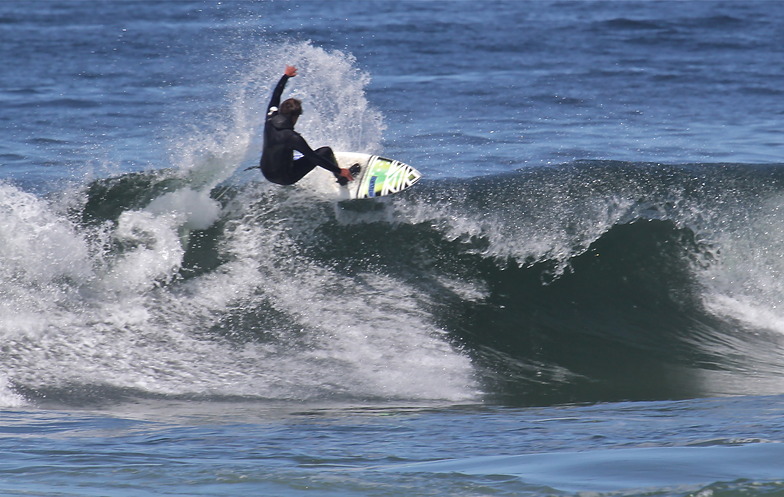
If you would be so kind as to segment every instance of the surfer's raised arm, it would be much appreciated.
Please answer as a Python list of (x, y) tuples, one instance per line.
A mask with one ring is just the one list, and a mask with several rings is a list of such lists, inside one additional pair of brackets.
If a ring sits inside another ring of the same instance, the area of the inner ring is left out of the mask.
[(277, 84), (274, 90), (269, 104), (267, 108), (267, 114), (269, 115), (273, 107), (278, 108), (280, 105), (280, 100), (288, 79), (297, 75), (297, 70), (295, 66), (289, 66), (287, 65), (284, 71), (284, 74)]
[[(302, 112), (301, 101), (292, 97), (280, 103), (288, 79), (297, 75), (297, 70), (295, 66), (286, 65), (283, 75), (276, 86), (268, 106), (264, 132), (264, 143), (259, 167), (266, 178), (271, 182), (282, 185), (290, 185), (297, 182), (314, 168), (319, 166), (332, 172), (342, 185), (354, 179), (350, 171), (339, 167), (331, 147), (322, 147), (314, 151), (293, 128)], [(293, 161), (293, 150), (301, 151), (305, 156)]]

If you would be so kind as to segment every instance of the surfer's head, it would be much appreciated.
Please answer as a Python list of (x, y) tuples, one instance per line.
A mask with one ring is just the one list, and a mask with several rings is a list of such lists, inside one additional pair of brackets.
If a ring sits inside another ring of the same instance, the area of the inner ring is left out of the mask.
[(301, 101), (297, 99), (293, 98), (289, 98), (281, 103), (279, 113), (291, 119), (292, 122), (296, 122), (297, 118), (302, 114), (302, 108)]

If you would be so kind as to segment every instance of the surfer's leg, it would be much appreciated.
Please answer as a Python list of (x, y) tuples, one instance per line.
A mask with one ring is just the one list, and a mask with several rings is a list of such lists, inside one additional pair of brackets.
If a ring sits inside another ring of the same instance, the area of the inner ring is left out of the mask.
[[(325, 146), (315, 150), (316, 153), (329, 160), (334, 164), (339, 165), (333, 151), (330, 147)], [(346, 179), (342, 177), (335, 173), (335, 177), (340, 184), (343, 185), (347, 184), (348, 182)]]
[(293, 161), (291, 169), (289, 170), (288, 179), (288, 184), (292, 184), (297, 182), (310, 172), (316, 167), (316, 164), (304, 157), (300, 157), (302, 158)]
[[(297, 182), (314, 169), (318, 165), (303, 157), (294, 161), (289, 176), (290, 184)], [(337, 164), (333, 151), (330, 147), (322, 147), (313, 151), (316, 152), (315, 153)]]
[[(330, 147), (326, 146), (325, 147), (321, 147), (315, 150), (314, 152), (329, 160), (334, 164), (339, 165), (333, 151)], [(342, 177), (335, 173), (334, 175), (340, 185), (345, 185), (349, 182), (346, 178)]]
[(338, 164), (333, 151), (330, 147), (326, 146), (325, 147), (321, 147), (313, 151), (317, 154), (329, 160), (335, 164)]

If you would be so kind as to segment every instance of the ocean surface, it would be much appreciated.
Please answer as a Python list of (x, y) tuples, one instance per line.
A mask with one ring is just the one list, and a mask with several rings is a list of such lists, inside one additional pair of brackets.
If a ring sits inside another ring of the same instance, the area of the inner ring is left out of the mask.
[[(749, 497), (784, 496), (784, 3), (777, 1), (36, 1), (0, 2), (0, 489), (1, 496), (634, 496)], [(285, 93), (303, 100), (305, 112), (297, 126), (312, 146), (375, 153), (408, 162), (425, 175), (412, 189), (383, 199), (335, 202), (310, 177), (292, 188), (268, 184), (257, 170), (263, 114), (273, 87), (288, 63), (300, 69)]]

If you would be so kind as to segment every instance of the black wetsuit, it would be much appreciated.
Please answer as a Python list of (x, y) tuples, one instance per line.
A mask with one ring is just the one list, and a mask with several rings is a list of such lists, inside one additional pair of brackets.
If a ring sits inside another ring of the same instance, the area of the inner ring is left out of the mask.
[[(278, 113), (277, 108), (280, 104), (280, 99), (289, 76), (284, 75), (277, 84), (267, 109), (267, 115), (264, 131), (264, 144), (259, 166), (264, 176), (271, 182), (282, 185), (290, 185), (296, 183), (317, 166), (323, 167), (336, 175), (340, 173), (340, 169), (337, 165), (332, 150), (328, 147), (323, 147), (313, 151), (300, 134), (294, 131), (294, 124), (288, 117)], [(293, 153), (294, 149), (303, 154), (301, 158), (293, 161)]]

